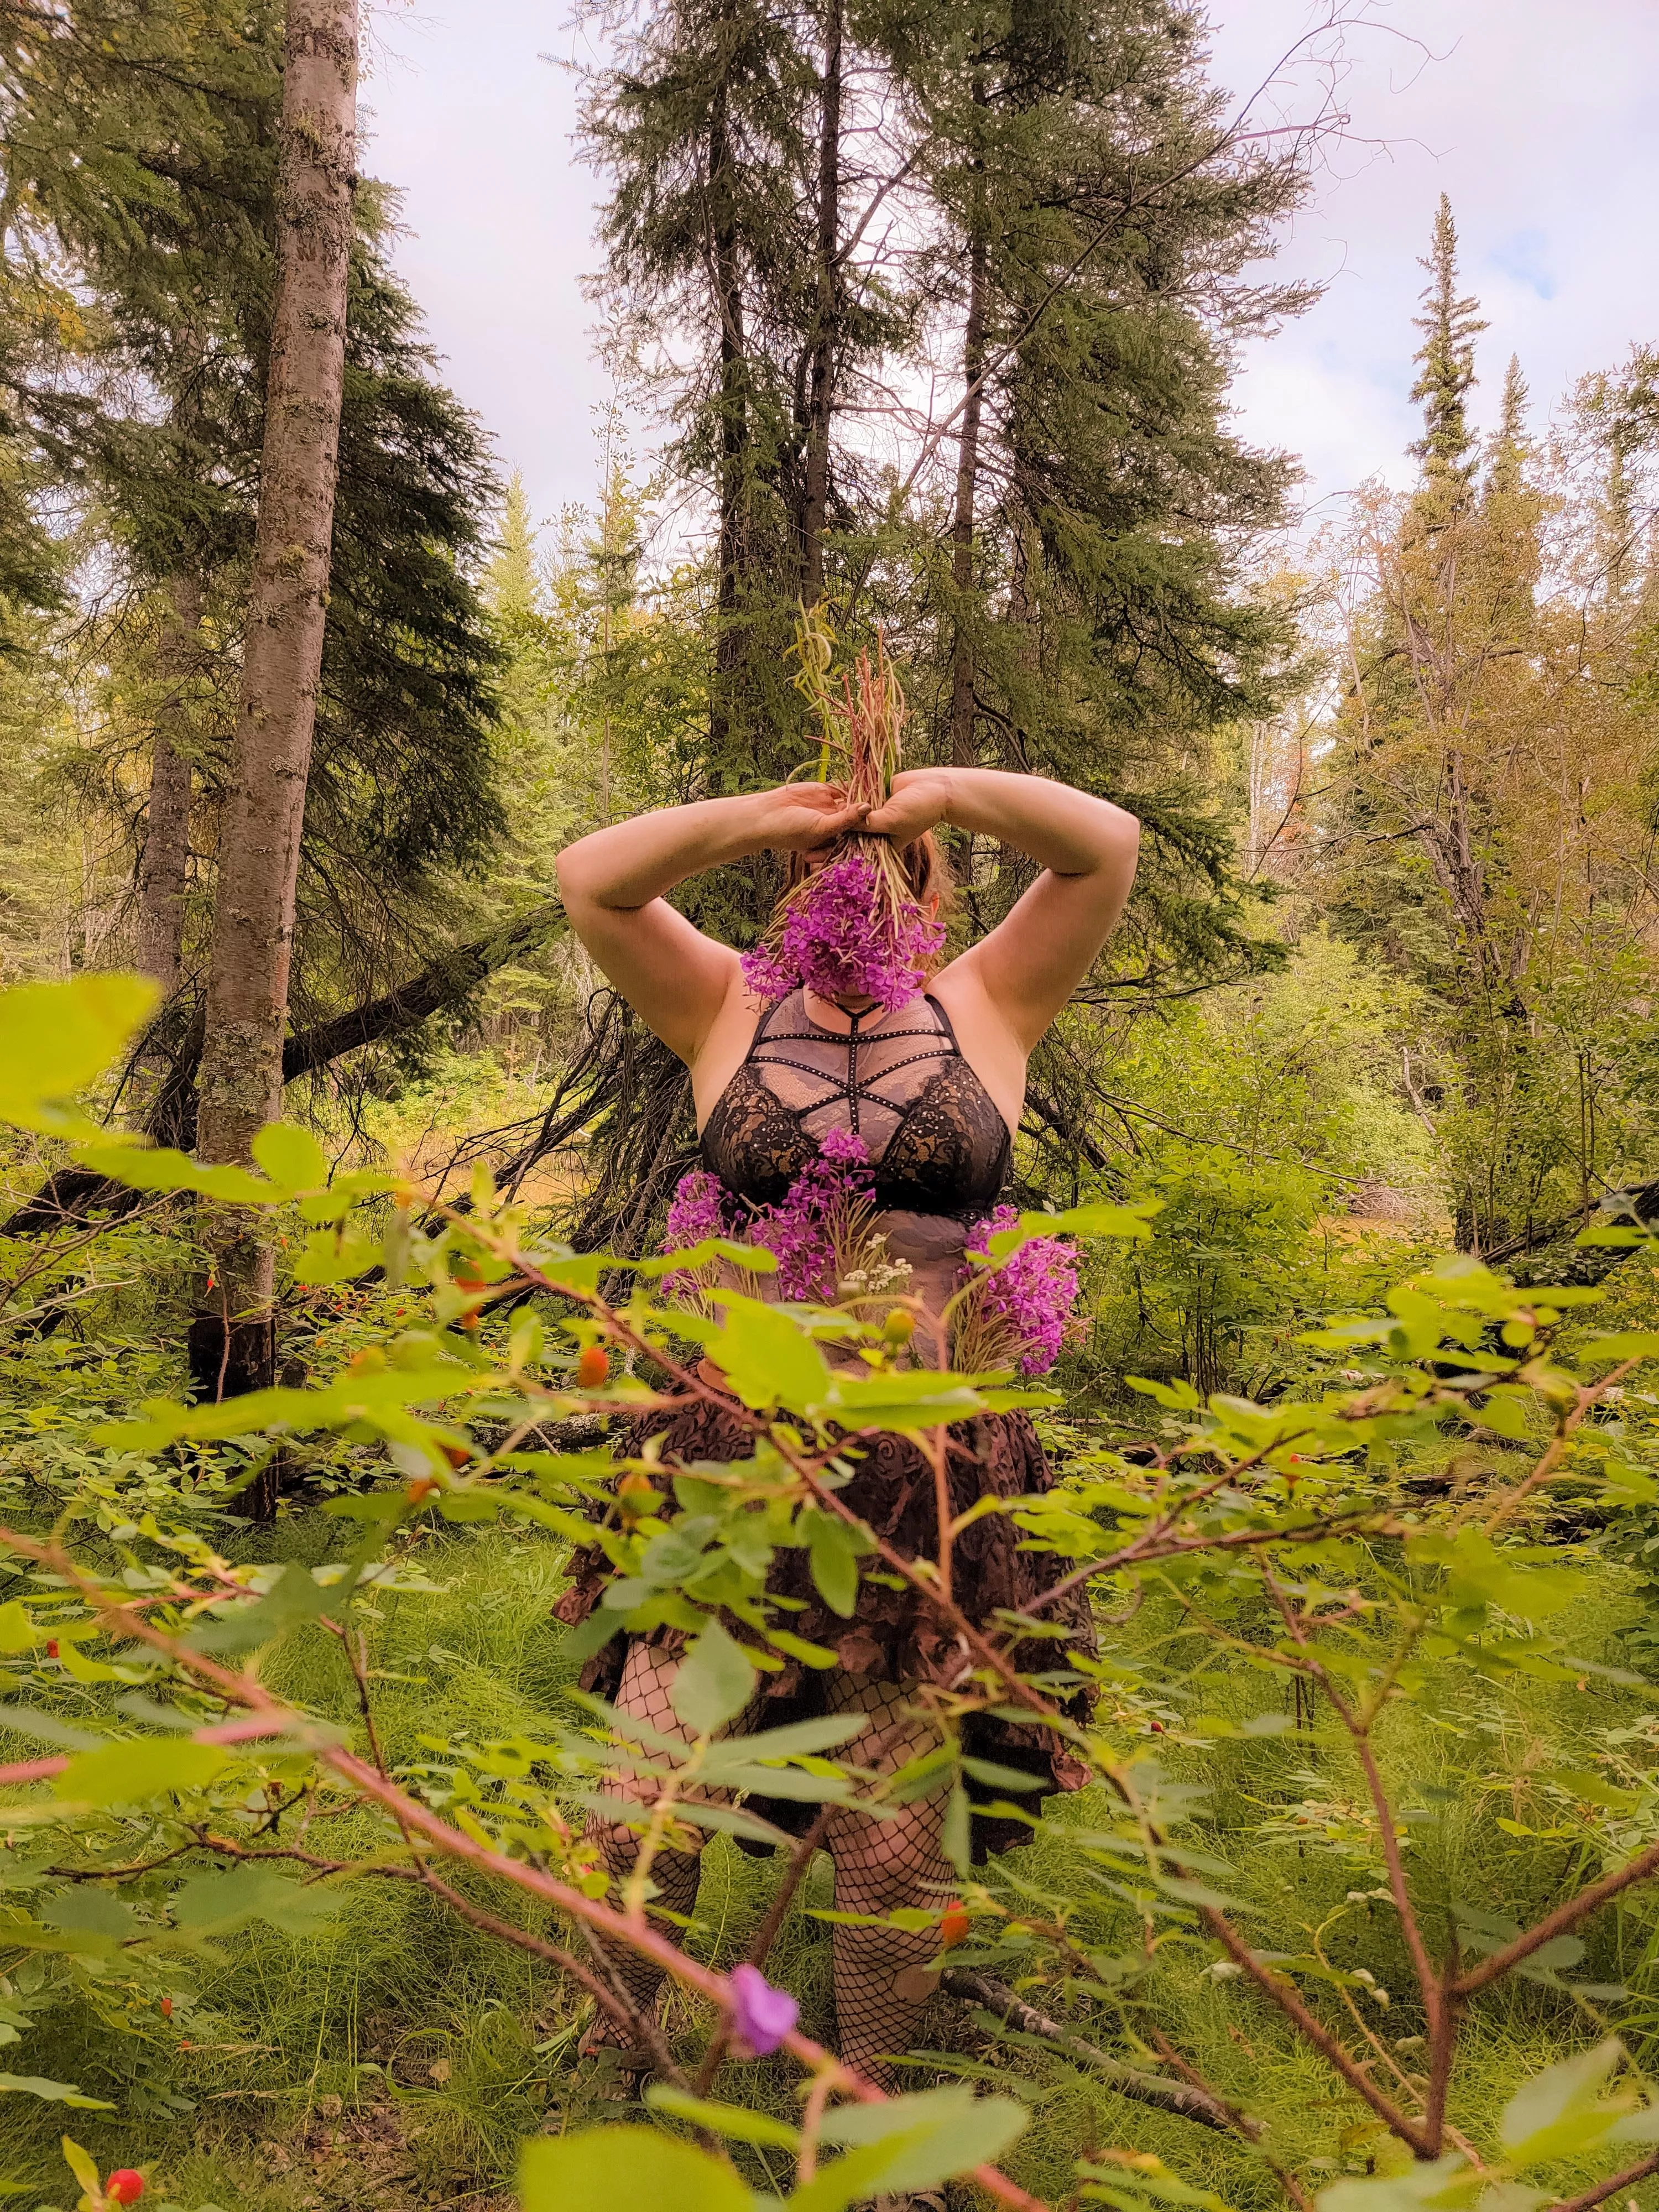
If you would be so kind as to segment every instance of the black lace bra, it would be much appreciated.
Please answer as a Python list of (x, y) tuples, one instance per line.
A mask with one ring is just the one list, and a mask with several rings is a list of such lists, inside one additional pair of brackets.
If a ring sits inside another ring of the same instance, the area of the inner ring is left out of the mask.
[(747, 1056), (714, 1103), (700, 1140), (703, 1164), (736, 1194), (755, 1204), (778, 1204), (831, 1128), (849, 1131), (864, 1139), (876, 1176), (876, 1201), (881, 1210), (979, 1218), (996, 1203), (1010, 1168), (1011, 1139), (1007, 1123), (959, 1049), (948, 1015), (930, 994), (896, 1009), (850, 1017), (850, 1032), (841, 1034), (814, 1023), (799, 988), (762, 1016)]

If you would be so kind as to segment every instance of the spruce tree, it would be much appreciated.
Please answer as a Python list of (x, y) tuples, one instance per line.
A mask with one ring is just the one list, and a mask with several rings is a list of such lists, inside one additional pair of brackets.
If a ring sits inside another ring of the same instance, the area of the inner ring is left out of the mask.
[(1448, 196), (1440, 195), (1429, 253), (1419, 264), (1431, 278), (1421, 296), (1424, 312), (1413, 323), (1425, 337), (1416, 356), (1419, 372), (1409, 395), (1424, 408), (1425, 432), (1410, 450), (1423, 464), (1426, 489), (1431, 496), (1459, 501), (1474, 471), (1477, 447), (1467, 417), (1467, 398), (1475, 381), (1474, 340), (1487, 325), (1479, 315), (1477, 300), (1460, 294), (1455, 228)]

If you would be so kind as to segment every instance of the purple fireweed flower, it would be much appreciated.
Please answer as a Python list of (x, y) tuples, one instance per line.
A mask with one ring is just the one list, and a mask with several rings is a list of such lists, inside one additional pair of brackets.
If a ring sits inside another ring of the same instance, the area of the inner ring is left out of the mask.
[(836, 1297), (839, 1264), (851, 1215), (873, 1202), (874, 1179), (866, 1144), (852, 1132), (832, 1128), (821, 1141), (819, 1154), (795, 1178), (780, 1205), (761, 1210), (751, 1227), (752, 1240), (774, 1254), (778, 1261), (778, 1283), (785, 1298), (826, 1304)]
[(779, 2049), (786, 2035), (793, 2028), (799, 2015), (798, 2001), (788, 1992), (769, 1984), (760, 1970), (746, 1961), (733, 1967), (729, 1978), (732, 2030), (734, 2042), (755, 2057), (771, 2056)]
[[(1030, 1376), (1048, 1371), (1058, 1358), (1078, 1293), (1075, 1248), (1060, 1238), (1038, 1237), (981, 1275), (975, 1294), (980, 1323), (1000, 1356), (988, 1364), (1015, 1360), (1020, 1374)], [(1018, 1212), (1003, 1205), (975, 1227), (968, 1240), (969, 1249), (983, 1251), (991, 1235), (1018, 1226)]]
[(711, 1237), (733, 1234), (730, 1194), (716, 1176), (697, 1168), (680, 1178), (667, 1211), (665, 1237), (661, 1249), (665, 1253), (682, 1249)]
[(890, 1011), (915, 998), (945, 937), (944, 925), (928, 918), (914, 902), (907, 901), (896, 916), (886, 912), (878, 898), (876, 866), (866, 854), (853, 848), (817, 872), (786, 909), (778, 938), (743, 956), (744, 974), (751, 990), (764, 999), (781, 998), (799, 982), (824, 997), (868, 996)]

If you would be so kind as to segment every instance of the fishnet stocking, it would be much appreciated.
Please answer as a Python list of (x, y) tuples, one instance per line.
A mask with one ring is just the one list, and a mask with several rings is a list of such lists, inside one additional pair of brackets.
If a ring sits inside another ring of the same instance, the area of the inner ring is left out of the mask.
[[(878, 2062), (908, 2047), (916, 2020), (934, 1984), (925, 1966), (939, 1950), (938, 1931), (837, 1926), (833, 1932), (833, 1974), (840, 2056), (885, 2089), (901, 2086), (896, 2070)], [(837, 1910), (883, 1915), (905, 1905), (937, 1905), (952, 1891), (956, 1878), (939, 1846), (946, 1798), (942, 1792), (905, 1806), (890, 1820), (850, 1812), (833, 1816), (825, 1839), (835, 1862), (835, 1899)], [(869, 1724), (836, 1754), (842, 1760), (890, 1774), (939, 1743), (939, 1728), (923, 1711), (912, 1705), (910, 1685), (839, 1674), (827, 1685), (832, 1710), (866, 1713)]]
[[(615, 1703), (619, 1711), (646, 1723), (664, 1735), (689, 1742), (690, 1734), (673, 1711), (670, 1694), (678, 1661), (638, 1639), (630, 1644)], [(660, 1850), (651, 1861), (651, 1877), (659, 1893), (656, 1903), (688, 1916), (695, 1908), (700, 1870), (698, 1854)], [(665, 1971), (625, 1946), (607, 1943), (601, 1946), (607, 1963), (637, 2010), (650, 2014)], [(634, 1869), (641, 1840), (626, 1825), (595, 1815), (587, 1830), (599, 1844), (602, 1860), (618, 1890)], [(621, 1771), (611, 1778), (609, 1794), (641, 1803), (655, 1792), (653, 1778)], [(587, 2039), (590, 2047), (624, 2046), (621, 2028), (603, 2013)], [(672, 1931), (659, 1923), (659, 1931), (672, 1937)]]
[[(933, 1984), (925, 1966), (939, 1948), (936, 1931), (836, 1927), (833, 1934), (833, 1975), (840, 2055), (884, 2088), (900, 2086), (896, 2070), (879, 2063), (884, 2055), (904, 2051)], [(904, 1807), (890, 1820), (848, 1811), (832, 1816), (824, 1839), (835, 1862), (835, 1899), (838, 1910), (884, 1915), (902, 1905), (936, 1905), (954, 1887), (953, 1871), (939, 1848), (945, 1802), (942, 1793)], [(924, 1711), (913, 1706), (908, 1685), (839, 1674), (826, 1686), (831, 1711), (865, 1715), (866, 1723), (837, 1755), (849, 1764), (890, 1774), (939, 1742), (939, 1729)], [(673, 1711), (670, 1694), (678, 1661), (638, 1640), (630, 1644), (616, 1698), (617, 1710), (684, 1742), (690, 1737)], [(695, 1907), (700, 1869), (697, 1854), (663, 1850), (651, 1863), (660, 1905), (688, 1916)], [(649, 2014), (664, 1978), (663, 1970), (623, 1947), (606, 1944), (605, 1956), (637, 2009)], [(596, 1817), (589, 1825), (614, 1883), (620, 1886), (635, 1868), (640, 1840), (624, 1824)], [(614, 1776), (611, 1794), (644, 1802), (654, 1787), (649, 1777)], [(587, 2039), (591, 2047), (623, 2045), (622, 2032), (603, 2014)]]

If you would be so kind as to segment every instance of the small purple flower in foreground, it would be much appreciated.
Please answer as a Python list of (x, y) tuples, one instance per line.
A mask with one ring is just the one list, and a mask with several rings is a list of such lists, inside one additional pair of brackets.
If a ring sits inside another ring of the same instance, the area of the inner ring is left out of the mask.
[(777, 2051), (786, 2035), (794, 2027), (799, 2014), (798, 2002), (789, 1992), (769, 1985), (758, 1968), (745, 1961), (733, 1968), (729, 1978), (732, 2002), (732, 2027), (734, 2040), (755, 2057), (770, 2056)]

